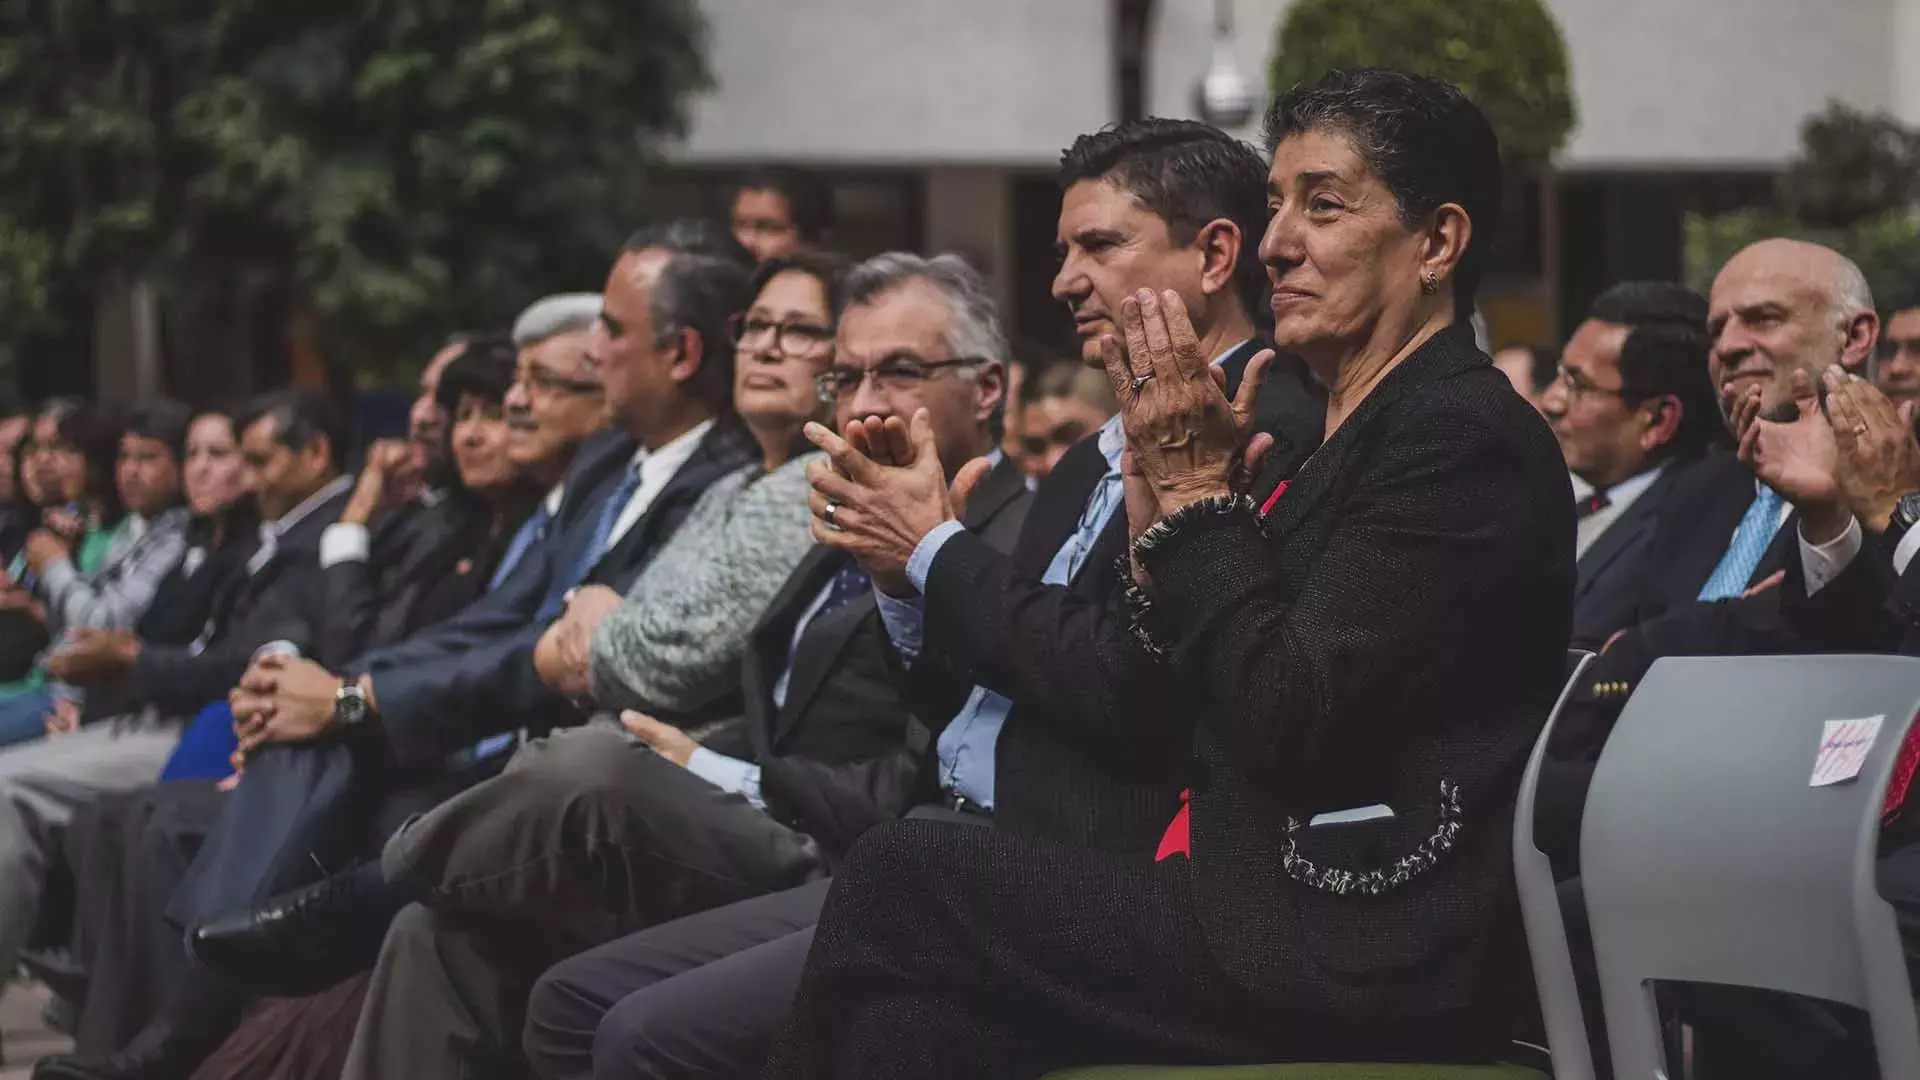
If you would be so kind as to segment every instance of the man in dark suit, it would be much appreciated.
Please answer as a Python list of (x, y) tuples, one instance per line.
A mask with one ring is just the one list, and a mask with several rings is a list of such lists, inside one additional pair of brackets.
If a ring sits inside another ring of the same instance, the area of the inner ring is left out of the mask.
[[(902, 532), (909, 542), (884, 553), (859, 552), (875, 573), (891, 638), (907, 670), (916, 713), (942, 724), (936, 743), (939, 789), (953, 810), (992, 814), (997, 826), (1098, 846), (1151, 849), (1169, 814), (1165, 747), (1115, 744), (1102, 760), (1067, 745), (1050, 725), (1020, 722), (1023, 713), (1069, 716), (1097, 725), (1128, 710), (1095, 647), (1127, 536), (1120, 495), (1118, 419), (1065, 455), (1040, 487), (1019, 544), (1010, 558), (939, 518), (912, 520)], [(1140, 287), (1175, 290), (1184, 297), (1202, 347), (1233, 391), (1259, 345), (1254, 317), (1268, 286), (1254, 242), (1265, 222), (1265, 166), (1251, 149), (1206, 124), (1153, 119), (1084, 136), (1063, 154), (1058, 242), (1064, 257), (1052, 291), (1073, 313), (1085, 363), (1100, 364), (1100, 337), (1114, 333), (1121, 301)], [(1262, 472), (1281, 476), (1319, 444), (1325, 393), (1297, 358), (1283, 355), (1269, 364), (1255, 423), (1276, 439)]]
[[(845, 555), (821, 546), (801, 563), (751, 634), (742, 668), (743, 719), (703, 746), (678, 729), (633, 712), (622, 717), (626, 731), (596, 725), (523, 748), (505, 773), (443, 804), (392, 839), (384, 860), (389, 876), (412, 886), (422, 902), (402, 912), (384, 944), (346, 1071), (348, 1077), (489, 1072), (518, 1054), (522, 1008), (533, 979), (551, 963), (638, 927), (822, 876), (860, 833), (904, 810), (912, 772), (906, 710), (889, 676), (885, 645), (864, 573)], [(857, 405), (897, 414), (925, 407), (934, 428), (946, 434), (941, 456), (950, 473), (993, 451), (1003, 403), (1005, 343), (983, 281), (959, 261), (883, 254), (852, 272), (834, 363), (820, 378), (848, 420)], [(971, 494), (967, 525), (992, 541), (1010, 545), (1030, 496), (1017, 464), (1002, 459)]]
[[(341, 676), (307, 660), (265, 657), (247, 672), (235, 704), (249, 769), (195, 861), (170, 910), (176, 922), (192, 927), (220, 919), (219, 933), (196, 944), (203, 957), (260, 956), (260, 937), (285, 924), (285, 912), (272, 909), (230, 918), (312, 877), (315, 867), (351, 863), (402, 820), (447, 796), (448, 758), (494, 733), (579, 722), (577, 709), (542, 683), (533, 669), (532, 650), (577, 587), (597, 583), (624, 590), (675, 529), (710, 483), (750, 459), (750, 445), (726, 419), (732, 384), (732, 347), (724, 322), (744, 303), (746, 271), (712, 226), (688, 221), (645, 231), (631, 238), (609, 277), (591, 352), (616, 431), (589, 441), (576, 457), (560, 529), (480, 601), (420, 637), (364, 657)], [(184, 1074), (232, 1028), (246, 997), (223, 985), (194, 995), (163, 1023), (173, 1038), (141, 1037), (127, 1054), (75, 1076), (155, 1076)]]
[[(1041, 484), (1011, 557), (939, 515), (933, 463), (916, 462), (936, 513), (901, 530), (908, 543), (868, 562), (912, 709), (933, 728), (934, 743), (920, 776), (917, 815), (1037, 833), (1091, 846), (1150, 852), (1175, 808), (1168, 747), (1115, 738), (1101, 757), (1084, 753), (1034, 716), (1066, 716), (1092, 726), (1115, 723), (1135, 704), (1121, 699), (1098, 645), (1128, 533), (1120, 496), (1118, 420), (1067, 452)], [(1234, 391), (1259, 346), (1253, 312), (1264, 310), (1267, 281), (1255, 245), (1265, 220), (1266, 165), (1249, 148), (1214, 128), (1187, 121), (1147, 120), (1082, 137), (1064, 153), (1059, 178), (1064, 194), (1057, 234), (1064, 259), (1052, 292), (1072, 310), (1087, 365), (1101, 365), (1100, 337), (1116, 334), (1121, 301), (1140, 287), (1173, 288), (1184, 298), (1203, 349)], [(641, 988), (610, 1029), (637, 1075), (749, 1072), (764, 1055), (798, 980), (826, 889), (814, 884), (649, 932), (612, 975)], [(1255, 423), (1276, 438), (1262, 474), (1285, 475), (1320, 442), (1325, 392), (1295, 357), (1278, 357), (1268, 368)], [(558, 1017), (549, 1025), (557, 1043), (579, 1024), (564, 1018), (565, 1000), (581, 986), (562, 968), (550, 983)], [(743, 999), (723, 1023), (692, 1024), (687, 1002)], [(830, 520), (816, 492), (817, 534)], [(599, 953), (580, 958), (587, 983)], [(577, 1075), (560, 1064), (546, 1075)], [(530, 1046), (544, 1037), (530, 1022)]]
[(162, 645), (121, 633), (88, 634), (49, 660), (50, 671), (71, 684), (116, 689), (131, 712), (89, 724), (80, 731), (0, 754), (0, 877), (7, 895), (0, 902), (0, 967), (9, 968), (33, 918), (42, 873), (60, 839), (60, 828), (77, 803), (151, 785), (171, 751), (182, 719), (223, 698), (257, 649), (273, 640), (308, 641), (319, 624), (323, 577), (317, 554), (321, 535), (346, 506), (349, 482), (337, 472), (337, 455), (344, 442), (337, 412), (322, 394), (295, 390), (264, 396), (237, 419), (248, 486), (265, 520), (243, 571), (226, 580), (212, 600), (205, 624), (192, 644)]
[[(1706, 499), (1671, 497), (1709, 445), (1726, 437), (1720, 410), (1707, 371), (1706, 300), (1682, 285), (1662, 282), (1625, 282), (1600, 295), (1566, 345), (1557, 378), (1540, 394), (1539, 407), (1553, 428), (1571, 472), (1591, 490), (1576, 501), (1578, 570), (1573, 644), (1592, 648), (1632, 622), (1648, 602), (1646, 583), (1651, 571), (1672, 569), (1674, 549), (1695, 533)], [(1713, 566), (1687, 567), (1691, 600)], [(1736, 476), (1730, 485), (1750, 493), (1750, 483)], [(1668, 548), (1654, 548), (1656, 535), (1667, 539)]]
[[(1592, 769), (1619, 711), (1653, 660), (1670, 655), (1750, 655), (1804, 651), (1811, 646), (1782, 614), (1782, 578), (1804, 570), (1800, 538), (1825, 523), (1807, 521), (1784, 494), (1734, 455), (1709, 454), (1670, 498), (1700, 502), (1702, 509), (1690, 543), (1676, 544), (1648, 587), (1671, 598), (1681, 585), (1679, 564), (1704, 565), (1713, 565), (1694, 602), (1678, 602), (1619, 633), (1587, 671), (1556, 731), (1541, 785), (1540, 840), (1562, 878), (1577, 874), (1579, 819)], [(1713, 342), (1707, 367), (1724, 401), (1754, 395), (1758, 413), (1781, 421), (1805, 411), (1796, 402), (1795, 377), (1807, 386), (1830, 366), (1861, 370), (1873, 348), (1878, 322), (1864, 277), (1850, 261), (1830, 249), (1797, 241), (1767, 239), (1737, 253), (1715, 279), (1707, 328)]]

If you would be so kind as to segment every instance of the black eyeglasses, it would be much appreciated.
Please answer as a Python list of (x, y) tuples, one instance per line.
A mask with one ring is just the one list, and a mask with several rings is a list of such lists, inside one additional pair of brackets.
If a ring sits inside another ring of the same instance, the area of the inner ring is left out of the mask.
[(1558, 369), (1556, 380), (1564, 386), (1568, 396), (1577, 399), (1590, 394), (1596, 394), (1620, 397), (1624, 399), (1631, 396), (1625, 388), (1612, 388), (1602, 387), (1592, 382), (1582, 372), (1562, 366)]
[(834, 334), (833, 327), (801, 322), (782, 323), (749, 314), (736, 314), (729, 319), (728, 324), (731, 339), (736, 346), (747, 347), (770, 341), (781, 355), (792, 357), (804, 357), (812, 355), (831, 344)]
[(887, 359), (871, 368), (851, 365), (835, 365), (824, 370), (815, 377), (816, 392), (822, 403), (831, 404), (853, 393), (870, 377), (880, 393), (893, 393), (915, 388), (944, 369), (981, 365), (989, 361), (978, 357), (957, 357), (942, 361), (923, 361), (894, 358)]
[(533, 391), (545, 395), (597, 396), (603, 392), (602, 384), (594, 381), (571, 379), (556, 374), (543, 368), (529, 364), (524, 371), (518, 373), (517, 380), (523, 382)]

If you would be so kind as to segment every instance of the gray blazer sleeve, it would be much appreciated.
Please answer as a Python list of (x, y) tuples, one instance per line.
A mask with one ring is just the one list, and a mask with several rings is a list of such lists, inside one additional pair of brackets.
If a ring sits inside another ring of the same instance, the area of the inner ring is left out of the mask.
[(57, 633), (80, 628), (131, 630), (151, 601), (158, 586), (185, 554), (188, 518), (185, 510), (173, 510), (155, 518), (142, 538), (113, 553), (93, 575), (80, 575), (66, 559), (48, 567), (44, 579), (53, 626)]
[(604, 709), (639, 708), (691, 711), (707, 705), (738, 685), (738, 667), (749, 631), (814, 542), (807, 503), (806, 463), (818, 455), (808, 454), (762, 476), (758, 464), (717, 481), (630, 590), (623, 604), (601, 623), (592, 641), (589, 671), (595, 704)]

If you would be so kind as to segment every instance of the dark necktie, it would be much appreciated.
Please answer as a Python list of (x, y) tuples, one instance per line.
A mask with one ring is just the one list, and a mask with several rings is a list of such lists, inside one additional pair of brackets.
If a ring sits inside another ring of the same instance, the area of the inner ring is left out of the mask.
[(614, 527), (623, 511), (632, 500), (640, 485), (640, 468), (637, 462), (627, 468), (621, 480), (602, 503), (591, 540), (576, 552), (574, 560), (564, 573), (550, 582), (548, 593), (535, 622), (547, 622), (558, 616), (565, 606), (566, 594), (581, 584), (603, 556), (608, 545)]
[[(856, 565), (849, 563), (838, 571), (829, 582), (826, 599), (808, 621), (809, 626), (836, 610), (866, 595), (870, 589), (870, 577)], [(790, 645), (787, 666), (790, 671), (798, 652), (799, 645), (804, 633), (797, 630)]]
[(489, 588), (497, 588), (521, 562), (527, 551), (546, 537), (552, 518), (546, 505), (543, 501), (511, 538), (495, 572), (490, 581)]

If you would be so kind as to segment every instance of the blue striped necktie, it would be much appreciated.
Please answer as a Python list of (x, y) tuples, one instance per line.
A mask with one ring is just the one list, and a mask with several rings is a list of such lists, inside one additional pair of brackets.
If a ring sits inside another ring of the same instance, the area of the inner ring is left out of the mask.
[(1697, 596), (1700, 601), (1716, 601), (1740, 596), (1745, 590), (1781, 523), (1780, 512), (1784, 505), (1781, 496), (1771, 488), (1762, 486), (1741, 520), (1725, 553)]
[(535, 621), (546, 622), (557, 616), (564, 607), (566, 594), (581, 584), (604, 555), (614, 527), (623, 511), (640, 487), (640, 464), (636, 462), (626, 470), (621, 480), (601, 504), (591, 541), (576, 552), (574, 561), (564, 573), (550, 582), (548, 595)]

